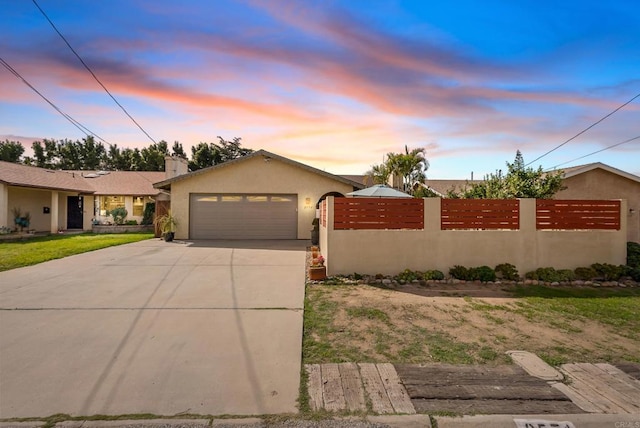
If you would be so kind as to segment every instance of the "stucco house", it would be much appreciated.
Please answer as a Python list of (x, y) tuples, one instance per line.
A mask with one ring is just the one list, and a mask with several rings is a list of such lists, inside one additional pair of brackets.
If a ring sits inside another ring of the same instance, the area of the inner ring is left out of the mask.
[[(141, 222), (145, 203), (164, 197), (162, 191), (153, 187), (153, 183), (167, 178), (168, 172), (98, 171), (68, 171), (54, 170), (0, 161), (0, 227), (14, 228), (13, 209), (17, 208), (31, 216), (29, 230), (56, 233), (61, 230), (91, 230), (94, 222), (104, 223), (110, 221), (107, 211), (121, 206), (128, 210), (128, 219)], [(182, 172), (186, 172), (186, 164)]]
[(310, 239), (313, 221), (319, 201), (328, 195), (339, 196), (364, 187), (362, 183), (338, 176), (263, 150), (259, 150), (249, 155), (221, 164), (161, 181), (153, 186), (171, 194), (171, 211), (177, 222), (176, 239)]
[[(640, 242), (640, 177), (599, 162), (579, 166), (564, 168), (563, 184), (566, 188), (555, 195), (554, 199), (584, 199), (588, 200), (611, 199), (627, 199), (627, 240), (634, 242)], [(462, 189), (470, 183), (481, 182), (480, 180), (430, 180), (425, 183), (426, 187), (440, 197), (446, 197), (449, 190), (456, 189)]]

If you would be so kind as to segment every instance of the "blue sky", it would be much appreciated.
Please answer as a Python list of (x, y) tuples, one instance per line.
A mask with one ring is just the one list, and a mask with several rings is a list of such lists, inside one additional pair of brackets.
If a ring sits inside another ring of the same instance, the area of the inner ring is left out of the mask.
[[(536, 1), (433, 2), (415, 1), (197, 1), (181, 2), (132, 0), (103, 2), (36, 0), (105, 85), (155, 140), (180, 141), (187, 149), (201, 141), (242, 137), (245, 147), (262, 148), (334, 173), (362, 173), (389, 152), (400, 152), (405, 148), (425, 147), (430, 164), (428, 178), (468, 178), (472, 170), (476, 178), (503, 167), (521, 149), (527, 163), (550, 150), (640, 93), (640, 10), (635, 1)], [(31, 1), (0, 0), (0, 56), (60, 108), (91, 130), (118, 147), (144, 147), (152, 142), (125, 116), (85, 70)], [(0, 139), (21, 140), (26, 146), (41, 138), (78, 139), (84, 136), (14, 76), (0, 66)], [(640, 135), (640, 97), (602, 123), (534, 164), (546, 169)], [(640, 139), (564, 166), (600, 161), (640, 176)]]

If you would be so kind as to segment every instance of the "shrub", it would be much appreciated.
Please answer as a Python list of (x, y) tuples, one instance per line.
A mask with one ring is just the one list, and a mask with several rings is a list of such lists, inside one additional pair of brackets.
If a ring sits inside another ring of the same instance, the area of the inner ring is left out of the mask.
[(557, 274), (560, 282), (566, 282), (573, 281), (575, 278), (575, 274), (573, 270), (567, 269), (560, 269), (562, 270), (557, 270)]
[(416, 272), (409, 269), (405, 269), (404, 271), (394, 277), (398, 281), (411, 282), (419, 279), (423, 276), (418, 272)]
[(128, 220), (123, 224), (128, 225), (138, 225), (138, 222), (135, 220)]
[(455, 266), (449, 269), (449, 275), (454, 278), (456, 279), (463, 280), (469, 280), (470, 276), (470, 274), (469, 269), (463, 266), (459, 265), (455, 265)]
[(635, 242), (627, 242), (627, 265), (633, 268), (640, 268), (640, 244)]
[(640, 282), (640, 267), (634, 267), (636, 268), (631, 268), (627, 274), (635, 281)]
[(561, 281), (561, 277), (555, 269), (551, 267), (547, 267), (545, 268), (539, 268), (531, 272), (529, 272), (524, 276), (528, 279), (539, 280), (545, 282), (557, 282)]
[(428, 270), (423, 273), (423, 279), (426, 280), (442, 280), (445, 278), (444, 273), (438, 270)]
[(576, 278), (580, 280), (590, 280), (594, 279), (597, 275), (597, 272), (591, 267), (579, 267), (575, 269), (574, 273)]
[(606, 263), (602, 264), (600, 263), (595, 263), (590, 266), (597, 272), (597, 277), (602, 279), (606, 281), (617, 281), (625, 272), (625, 266), (617, 266), (610, 264)]
[(155, 212), (155, 203), (146, 203), (145, 206), (142, 219), (141, 222), (142, 225), (149, 225), (153, 224), (153, 220)]
[(494, 270), (490, 267), (485, 265), (485, 266), (477, 267), (469, 269), (473, 280), (479, 280), (483, 282), (492, 282), (496, 280), (496, 274)]
[(505, 264), (500, 264), (496, 266), (494, 270), (497, 277), (503, 279), (511, 281), (515, 281), (519, 279), (519, 274), (516, 267), (514, 265), (507, 263), (503, 263)]
[(123, 207), (119, 207), (112, 210), (108, 211), (107, 210), (107, 215), (109, 215), (113, 217), (114, 222), (116, 225), (120, 225), (124, 224), (124, 222), (128, 214), (128, 211)]

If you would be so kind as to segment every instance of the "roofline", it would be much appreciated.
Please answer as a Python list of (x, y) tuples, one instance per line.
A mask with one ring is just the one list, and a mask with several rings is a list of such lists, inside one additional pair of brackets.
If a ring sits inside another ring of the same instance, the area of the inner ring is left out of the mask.
[(569, 168), (575, 168), (574, 170), (564, 173), (564, 178), (568, 178), (599, 168), (604, 170), (624, 177), (630, 180), (640, 183), (640, 177), (622, 170), (615, 168), (603, 163), (599, 162), (573, 167), (566, 167)]
[(276, 154), (261, 149), (245, 156), (195, 171), (158, 182), (153, 184), (153, 188), (165, 189), (169, 188), (172, 183), (186, 179), (218, 169), (226, 167), (234, 164), (243, 162), (254, 157), (262, 156), (266, 159), (275, 159), (282, 162), (326, 177), (352, 186), (359, 189), (365, 188), (364, 184), (353, 181), (340, 176), (332, 174)]
[(60, 191), (73, 192), (85, 194), (93, 194), (95, 191), (84, 188), (83, 189), (79, 188), (58, 187), (54, 187), (38, 185), (32, 185), (21, 183), (11, 182), (3, 180), (0, 180), (0, 183), (3, 183), (8, 186), (27, 188), (34, 189), (39, 189), (55, 191)]

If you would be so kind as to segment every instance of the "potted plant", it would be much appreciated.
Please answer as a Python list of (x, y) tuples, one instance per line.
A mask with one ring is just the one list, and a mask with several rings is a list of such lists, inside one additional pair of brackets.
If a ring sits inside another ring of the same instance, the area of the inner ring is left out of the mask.
[(176, 218), (172, 216), (171, 213), (168, 213), (163, 215), (156, 218), (154, 222), (159, 228), (162, 236), (166, 242), (172, 242), (175, 236), (175, 231), (177, 224)]
[(28, 228), (30, 224), (31, 216), (29, 212), (25, 212), (23, 216), (21, 208), (15, 206), (12, 210), (15, 224), (21, 233), (24, 228)]
[(312, 245), (318, 245), (319, 243), (319, 218), (314, 218), (313, 222), (312, 223), (313, 228), (311, 230), (311, 241)]
[(309, 269), (309, 280), (322, 280), (326, 278), (326, 267), (324, 266), (325, 260), (322, 255), (318, 255), (318, 257), (312, 260), (312, 264)]

